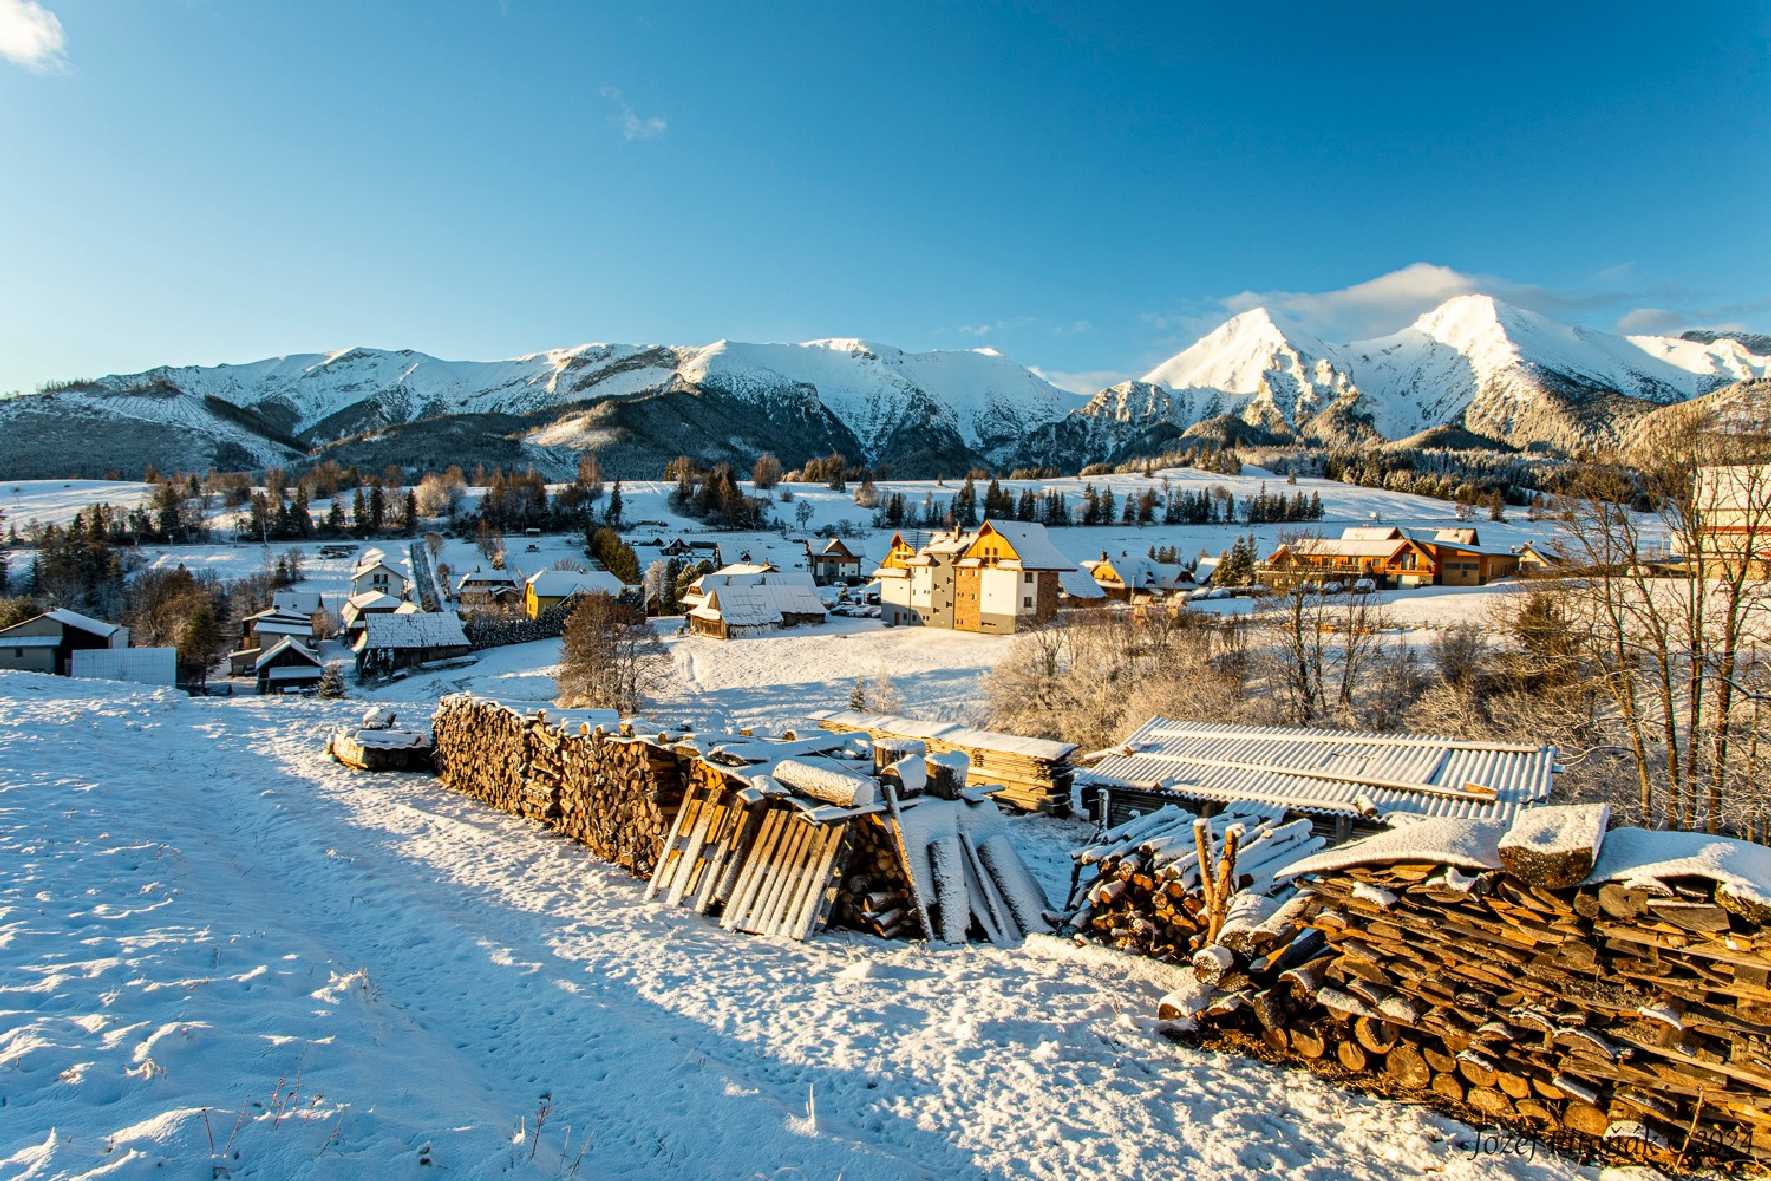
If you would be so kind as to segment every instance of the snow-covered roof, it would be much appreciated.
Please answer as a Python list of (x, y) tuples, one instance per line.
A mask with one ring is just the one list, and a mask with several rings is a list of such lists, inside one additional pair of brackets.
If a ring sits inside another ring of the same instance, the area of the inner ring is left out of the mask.
[(1402, 538), (1402, 531), (1394, 526), (1350, 526), (1343, 529), (1342, 540), (1395, 540)]
[[(1410, 531), (1405, 535), (1422, 546), (1488, 555), (1503, 556), (1515, 556), (1515, 551), (1507, 547), (1481, 544), (1474, 530), (1440, 529), (1428, 536), (1424, 531)], [(1466, 540), (1459, 534), (1468, 534), (1472, 540)]]
[(538, 572), (527, 579), (527, 585), (539, 598), (566, 598), (577, 593), (589, 594), (604, 593), (613, 596), (621, 594), (626, 588), (619, 578), (607, 571), (580, 571), (552, 569)]
[[(1072, 598), (1081, 599), (1103, 599), (1106, 593), (1089, 573), (1083, 570), (1072, 569), (1058, 572), (1059, 589)], [(893, 571), (882, 571), (882, 574), (898, 573)]]
[(1275, 552), (1275, 556), (1282, 552), (1319, 556), (1359, 558), (1388, 558), (1409, 544), (1405, 538), (1342, 538), (1337, 539), (1317, 538), (1302, 538), (1280, 546)]
[(346, 605), (359, 613), (381, 611), (392, 611), (398, 608), (403, 600), (381, 591), (366, 591), (349, 597)]
[(306, 619), (292, 619), (281, 615), (253, 622), (253, 635), (262, 637), (275, 636), (289, 636), (312, 637), (312, 623)]
[(717, 587), (709, 592), (702, 603), (689, 613), (694, 617), (709, 620), (722, 620), (731, 626), (773, 626), (781, 624), (787, 615), (810, 615), (823, 617), (825, 608), (810, 580), (803, 575), (793, 580), (775, 581), (792, 576), (773, 575), (768, 582)]
[(507, 570), (482, 570), (477, 567), (461, 576), (457, 584), (458, 591), (474, 587), (502, 587), (515, 588), (518, 584), (513, 574)]
[(1190, 583), (1187, 570), (1177, 563), (1160, 562), (1145, 556), (1132, 555), (1122, 551), (1119, 555), (1083, 561), (1083, 568), (1098, 581), (1107, 570), (1117, 573), (1125, 587), (1137, 589), (1171, 590)]
[(353, 581), (378, 569), (385, 570), (396, 577), (404, 581), (404, 574), (390, 565), (379, 559), (361, 561), (353, 570), (350, 577)]
[(1087, 773), (1115, 782), (1155, 786), (1200, 799), (1269, 801), (1298, 811), (1350, 815), (1401, 813), (1435, 817), (1508, 818), (1522, 806), (1542, 801), (1550, 791), (1555, 765), (1555, 748), (1452, 739), (1446, 737), (1290, 727), (1254, 727), (1223, 723), (1177, 721), (1155, 716), (1093, 765)]
[(1057, 548), (1051, 541), (1044, 526), (1039, 523), (990, 519), (980, 527), (980, 536), (986, 531), (992, 531), (1005, 539), (1018, 555), (1020, 566), (1023, 570), (1050, 570), (1059, 571), (1077, 568)]
[(1287, 877), (1330, 872), (1361, 865), (1405, 862), (1449, 865), (1468, 870), (1500, 869), (1499, 843), (1509, 830), (1507, 819), (1474, 820), (1452, 817), (1439, 817), (1411, 823), (1333, 848), (1284, 866), (1279, 875)]
[(261, 651), (254, 664), (255, 671), (260, 671), (285, 652), (292, 652), (306, 662), (318, 667), (322, 663), (318, 655), (292, 637), (285, 637), (269, 648)]
[(421, 612), (406, 614), (373, 614), (364, 618), (365, 629), (355, 646), (358, 650), (369, 649), (402, 650), (469, 646), (460, 618), (452, 612)]
[(845, 545), (840, 538), (832, 537), (820, 551), (820, 556), (859, 561), (859, 557)]
[(66, 627), (72, 627), (102, 637), (109, 637), (118, 631), (121, 625), (101, 621), (69, 610), (57, 608), (44, 613), (42, 617), (50, 618)]
[(321, 592), (285, 589), (274, 591), (272, 609), (283, 614), (310, 616), (323, 610)]

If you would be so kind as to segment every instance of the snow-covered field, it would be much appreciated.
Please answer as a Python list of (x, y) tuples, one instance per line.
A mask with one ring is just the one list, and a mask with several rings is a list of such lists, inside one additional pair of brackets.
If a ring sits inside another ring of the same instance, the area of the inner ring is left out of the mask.
[[(540, 828), (449, 792), (425, 775), (352, 775), (319, 753), (324, 730), (362, 705), (274, 698), (187, 699), (171, 691), (0, 672), (0, 1175), (10, 1178), (779, 1177), (929, 1177), (1450, 1178), (1594, 1176), (1563, 1161), (1470, 1151), (1471, 1132), (1423, 1111), (1341, 1092), (1306, 1075), (1188, 1049), (1160, 1037), (1150, 1015), (1162, 988), (1156, 968), (1046, 941), (1022, 949), (930, 948), (838, 933), (799, 945), (731, 934), (689, 913), (640, 902), (641, 884)], [(1012, 827), (1054, 889), (1074, 825), (1024, 818)]]
[(42, 525), (66, 525), (77, 513), (102, 502), (116, 508), (129, 509), (146, 503), (151, 493), (150, 485), (132, 481), (54, 480), (50, 481), (21, 481), (0, 483), (0, 510), (8, 527), (17, 527), (22, 533), (30, 522), (35, 521)]

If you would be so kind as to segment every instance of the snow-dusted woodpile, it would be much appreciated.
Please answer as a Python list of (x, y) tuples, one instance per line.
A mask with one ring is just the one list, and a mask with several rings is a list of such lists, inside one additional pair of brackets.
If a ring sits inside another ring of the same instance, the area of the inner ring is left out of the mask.
[(440, 702), (434, 721), (437, 772), (446, 784), (510, 812), (549, 823), (602, 857), (651, 879), (647, 896), (720, 918), (727, 929), (802, 938), (833, 923), (884, 936), (915, 936), (959, 943), (975, 936), (1003, 944), (1049, 929), (1044, 896), (1005, 835), (1003, 817), (987, 791), (965, 787), (965, 760), (954, 755), (925, 757), (914, 743), (876, 750), (864, 736), (820, 733), (803, 737), (637, 735), (625, 724), (612, 733), (584, 722), (575, 733), (540, 710), (527, 717), (494, 702), (457, 695)]
[(1528, 810), (1515, 821), (1426, 820), (1296, 862), (1287, 870), (1305, 883), (1296, 899), (1252, 930), (1262, 936), (1197, 976), (1198, 987), (1164, 998), (1163, 1017), (1196, 1021), (1206, 1040), (1305, 1065), (1385, 1093), (1418, 1098), (1473, 1120), (1583, 1136), (1663, 1162), (1771, 1157), (1771, 848), (1700, 834), (1605, 829), (1602, 807)]
[(1246, 803), (1233, 805), (1208, 820), (1171, 804), (1102, 833), (1091, 845), (1075, 852), (1075, 875), (1084, 893), (1065, 924), (1095, 941), (1175, 963), (1191, 963), (1196, 955), (1206, 973), (1222, 959), (1218, 942), (1259, 944), (1276, 940), (1283, 928), (1267, 929), (1282, 908), (1276, 894), (1290, 894), (1291, 887), (1277, 879), (1278, 870), (1324, 847), (1306, 819), (1284, 823), (1276, 806)]
[(583, 724), (572, 734), (540, 711), (528, 717), (494, 702), (454, 695), (440, 702), (433, 721), (436, 772), (445, 784), (508, 812), (546, 822), (584, 844), (603, 859), (642, 875), (651, 873), (681, 797), (681, 775), (676, 756), (666, 746), (619, 733), (607, 734)]
[(396, 715), (384, 707), (371, 707), (355, 727), (338, 727), (329, 738), (327, 751), (339, 762), (354, 769), (369, 771), (415, 771), (429, 769), (431, 765), (432, 739), (430, 732), (425, 730), (398, 728)]

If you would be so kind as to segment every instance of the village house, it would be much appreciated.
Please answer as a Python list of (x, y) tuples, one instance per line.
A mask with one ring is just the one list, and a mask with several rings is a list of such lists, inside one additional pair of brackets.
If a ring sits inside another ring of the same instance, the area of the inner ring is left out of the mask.
[(1350, 583), (1366, 578), (1379, 587), (1409, 587), (1433, 584), (1437, 572), (1433, 553), (1394, 527), (1348, 527), (1339, 539), (1305, 538), (1282, 544), (1256, 569), (1257, 581), (1281, 592), (1303, 584)]
[(1118, 601), (1129, 601), (1134, 593), (1141, 592), (1153, 595), (1162, 595), (1193, 584), (1191, 572), (1177, 563), (1161, 562), (1146, 556), (1134, 555), (1122, 550), (1116, 557), (1103, 550), (1098, 559), (1085, 560), (1081, 565), (1108, 598)]
[(462, 575), (457, 583), (456, 599), (465, 606), (487, 606), (516, 601), (522, 594), (521, 586), (515, 576), (506, 570), (487, 570), (478, 566)]
[(1734, 465), (1700, 467), (1694, 475), (1692, 510), (1696, 518), (1691, 538), (1674, 531), (1673, 543), (1677, 551), (1696, 543), (1698, 554), (1678, 553), (1687, 567), (1719, 561), (1729, 568), (1744, 555), (1748, 560), (1747, 576), (1754, 578), (1771, 577), (1771, 465)]
[(660, 546), (660, 556), (667, 558), (675, 558), (689, 565), (696, 565), (705, 560), (716, 569), (724, 565), (720, 547), (716, 541), (686, 541), (680, 537)]
[(376, 590), (351, 595), (341, 610), (341, 620), (347, 637), (354, 637), (360, 634), (367, 618), (376, 615), (395, 614), (404, 604), (404, 600)]
[(1257, 569), (1257, 580), (1277, 590), (1288, 590), (1304, 583), (1351, 582), (1366, 578), (1379, 588), (1437, 585), (1478, 586), (1518, 573), (1520, 556), (1515, 550), (1482, 545), (1476, 529), (1469, 527), (1442, 528), (1430, 534), (1389, 526), (1346, 527), (1339, 539), (1306, 538), (1280, 545)]
[(372, 591), (404, 598), (406, 591), (406, 580), (403, 574), (386, 563), (382, 551), (373, 548), (364, 552), (351, 574), (349, 582), (350, 594), (354, 596)]
[(629, 592), (630, 588), (607, 570), (583, 571), (552, 569), (537, 572), (526, 581), (524, 591), (524, 608), (528, 618), (535, 619), (577, 597), (599, 593), (618, 599)]
[(893, 624), (914, 624), (1007, 635), (1056, 617), (1062, 575), (1077, 570), (1050, 541), (1044, 527), (1035, 523), (987, 520), (973, 533), (954, 532), (938, 534), (908, 559), (888, 553), (889, 566), (883, 564), (877, 573), (881, 588), (882, 618)]
[(382, 675), (435, 661), (466, 656), (472, 650), (459, 617), (454, 612), (405, 612), (372, 614), (365, 617), (362, 631), (352, 644), (359, 675)]
[(800, 571), (783, 572), (766, 563), (749, 563), (727, 567), (697, 579), (684, 599), (687, 624), (692, 633), (726, 639), (777, 629), (824, 622), (828, 614), (809, 575)]
[(894, 569), (908, 569), (918, 553), (917, 547), (908, 542), (900, 532), (895, 532), (892, 538), (886, 555), (879, 565), (879, 570)]
[(245, 617), (242, 621), (242, 648), (264, 648), (282, 638), (289, 636), (310, 641), (314, 632), (312, 615), (288, 613), (275, 606), (264, 610)]
[(860, 556), (849, 549), (842, 539), (833, 537), (819, 550), (814, 551), (810, 542), (806, 543), (807, 567), (811, 573), (814, 584), (822, 586), (846, 584), (860, 581), (862, 560)]
[(129, 632), (126, 627), (91, 618), (66, 609), (54, 609), (0, 631), (0, 669), (70, 675), (71, 656), (76, 651), (86, 649), (127, 649)]
[(310, 690), (317, 686), (324, 670), (321, 660), (309, 647), (292, 637), (285, 637), (261, 653), (253, 663), (259, 694), (280, 694)]

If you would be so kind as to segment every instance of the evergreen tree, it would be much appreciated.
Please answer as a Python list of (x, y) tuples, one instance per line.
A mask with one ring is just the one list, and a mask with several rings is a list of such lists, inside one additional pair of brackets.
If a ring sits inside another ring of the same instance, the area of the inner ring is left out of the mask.
[(408, 536), (416, 536), (419, 517), (415, 490), (408, 489), (405, 497), (403, 511), (403, 520), (404, 530)]
[(353, 532), (360, 537), (365, 535), (368, 516), (368, 512), (361, 485), (357, 485), (354, 493), (352, 515)]
[(605, 522), (612, 527), (619, 528), (622, 523), (624, 507), (620, 481), (616, 480), (609, 493), (609, 500), (604, 513)]
[(387, 503), (386, 494), (382, 483), (376, 482), (371, 487), (368, 503), (369, 524), (371, 529), (379, 534), (386, 526)]
[(951, 515), (958, 526), (965, 529), (975, 528), (978, 523), (976, 492), (972, 478), (968, 475), (965, 479), (960, 490), (953, 499), (951, 506)]
[(342, 699), (345, 695), (345, 687), (339, 662), (333, 661), (326, 665), (317, 686), (317, 696), (323, 699)]

